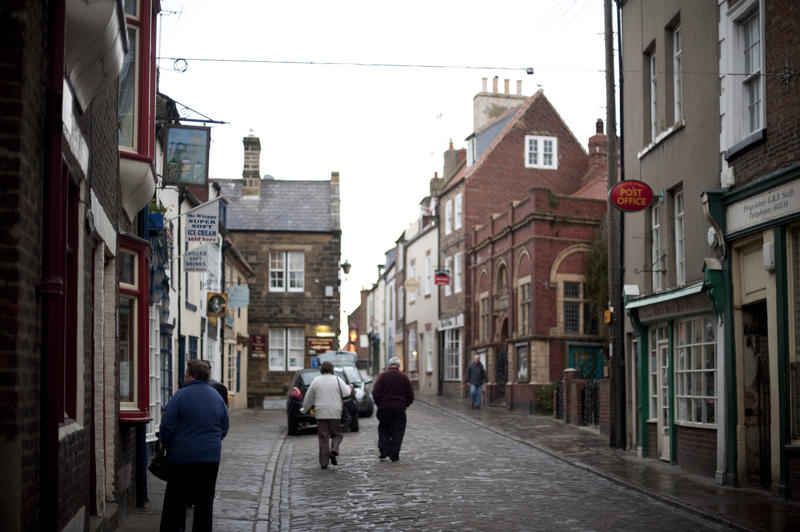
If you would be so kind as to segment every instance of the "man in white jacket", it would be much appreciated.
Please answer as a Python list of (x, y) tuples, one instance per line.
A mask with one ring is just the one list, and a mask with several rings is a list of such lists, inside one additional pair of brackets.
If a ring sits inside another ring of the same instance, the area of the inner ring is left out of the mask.
[(352, 392), (351, 387), (334, 374), (334, 367), (332, 363), (327, 361), (322, 363), (320, 370), (321, 374), (312, 381), (305, 395), (301, 412), (304, 413), (313, 407), (316, 420), (319, 445), (319, 461), (322, 468), (327, 469), (329, 462), (336, 466), (340, 444), (343, 438), (342, 433), (341, 419), (343, 403), (342, 399), (349, 396)]

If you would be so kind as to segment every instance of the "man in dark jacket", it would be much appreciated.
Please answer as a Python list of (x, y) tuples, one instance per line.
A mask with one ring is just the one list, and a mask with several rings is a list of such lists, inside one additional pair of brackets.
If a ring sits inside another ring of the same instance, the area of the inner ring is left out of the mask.
[(466, 381), (470, 386), (470, 396), (472, 408), (481, 409), (481, 390), (483, 383), (487, 381), (487, 377), (479, 356), (475, 355), (474, 361), (468, 366), (467, 372)]
[(394, 462), (399, 461), (399, 454), (406, 426), (406, 408), (412, 404), (414, 397), (413, 388), (410, 380), (400, 369), (400, 360), (396, 357), (392, 357), (389, 361), (389, 367), (378, 378), (373, 387), (372, 393), (374, 401), (378, 408), (377, 412), (379, 440), (379, 446), (380, 460), (388, 457)]

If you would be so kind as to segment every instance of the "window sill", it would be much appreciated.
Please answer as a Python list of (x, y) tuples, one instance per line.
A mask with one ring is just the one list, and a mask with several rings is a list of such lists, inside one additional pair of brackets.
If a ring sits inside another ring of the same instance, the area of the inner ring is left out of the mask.
[(637, 153), (638, 160), (644, 158), (647, 154), (673, 135), (685, 127), (686, 124), (685, 119), (682, 119), (666, 130), (661, 132), (654, 140)]
[(758, 144), (766, 138), (766, 130), (763, 128), (751, 134), (742, 140), (735, 144), (730, 148), (724, 152), (724, 157), (726, 161), (728, 161), (752, 146)]
[(706, 423), (702, 423), (683, 421), (676, 420), (674, 425), (678, 426), (690, 428), (700, 429), (717, 430), (718, 428), (717, 424)]

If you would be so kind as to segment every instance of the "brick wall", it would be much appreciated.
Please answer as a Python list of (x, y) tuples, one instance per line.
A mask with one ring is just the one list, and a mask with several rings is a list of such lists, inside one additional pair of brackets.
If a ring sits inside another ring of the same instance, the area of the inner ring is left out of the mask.
[(677, 450), (676, 460), (679, 466), (685, 470), (711, 477), (715, 475), (716, 467), (717, 431), (713, 429), (708, 429), (683, 426), (676, 426)]
[(0, 103), (0, 179), (4, 187), (0, 199), (0, 214), (3, 220), (3, 237), (0, 241), (0, 308), (4, 317), (0, 322), (0, 402), (4, 405), (0, 421), (0, 476), (3, 480), (0, 490), (0, 530), (35, 530), (39, 528), (38, 502), (38, 466), (40, 462), (39, 419), (41, 336), (39, 318), (41, 310), (35, 287), (41, 275), (42, 210), (44, 189), (44, 144), (46, 39), (46, 2), (16, 2), (4, 2), (0, 12)]
[[(737, 185), (746, 183), (797, 162), (800, 151), (800, 108), (797, 104), (800, 99), (800, 83), (796, 74), (785, 84), (778, 75), (765, 77), (766, 140), (736, 154), (729, 162), (734, 168), (734, 173)], [(795, 70), (800, 62), (800, 34), (795, 2), (788, 0), (775, 0), (764, 4), (764, 36), (765, 62), (763, 71), (769, 73), (783, 73), (787, 63)]]
[(656, 459), (659, 456), (658, 451), (658, 429), (656, 423), (647, 423), (648, 447), (648, 453), (643, 457)]

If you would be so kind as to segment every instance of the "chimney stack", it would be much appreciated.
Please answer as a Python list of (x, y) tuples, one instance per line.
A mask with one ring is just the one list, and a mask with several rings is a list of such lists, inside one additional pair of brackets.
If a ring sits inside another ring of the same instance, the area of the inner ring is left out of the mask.
[(243, 138), (244, 152), (244, 165), (242, 174), (243, 182), (242, 195), (260, 195), (260, 154), (261, 152), (260, 139), (252, 134)]
[(339, 171), (331, 171), (330, 188), (330, 210), (332, 227), (336, 230), (340, 230), (340, 202), (339, 179)]
[(607, 149), (607, 138), (604, 132), (604, 124), (602, 119), (597, 119), (596, 124), (596, 134), (589, 138), (589, 156), (591, 165), (605, 165)]

